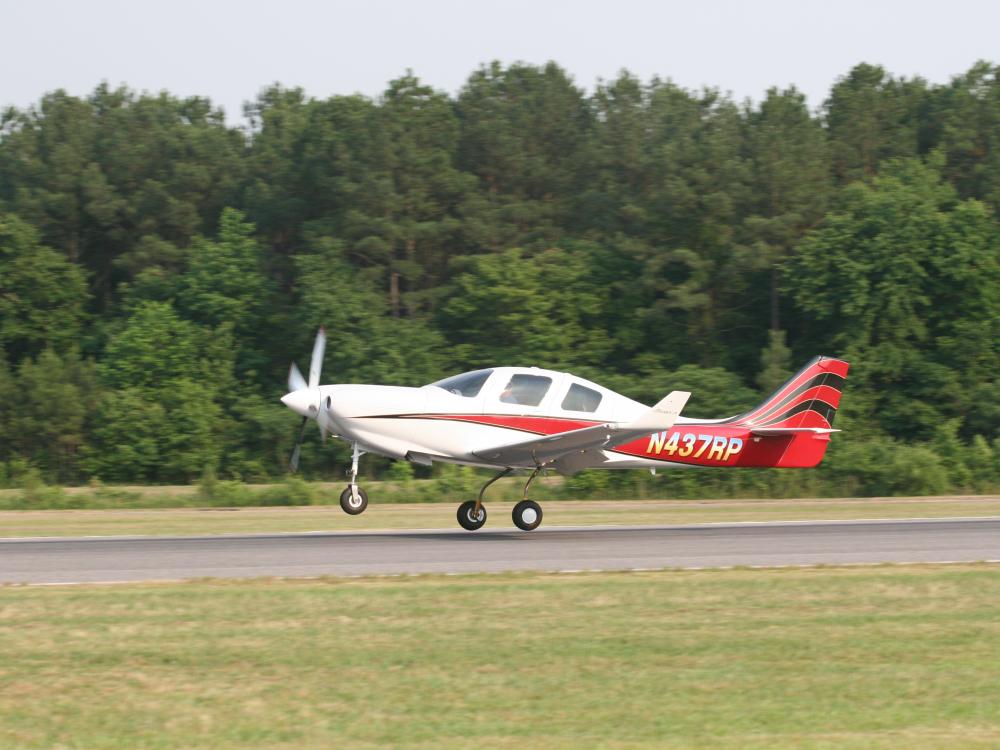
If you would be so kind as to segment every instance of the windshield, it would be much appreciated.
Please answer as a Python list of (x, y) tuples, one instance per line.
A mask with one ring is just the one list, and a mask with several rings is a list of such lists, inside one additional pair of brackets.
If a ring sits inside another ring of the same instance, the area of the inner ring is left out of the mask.
[(455, 395), (472, 398), (478, 395), (482, 387), (492, 373), (493, 369), (487, 369), (469, 372), (454, 376), (429, 384), (443, 389)]

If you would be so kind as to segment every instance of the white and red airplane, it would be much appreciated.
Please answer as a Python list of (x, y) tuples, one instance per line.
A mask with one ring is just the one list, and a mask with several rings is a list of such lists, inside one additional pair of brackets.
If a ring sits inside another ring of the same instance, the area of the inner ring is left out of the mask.
[(849, 366), (844, 360), (817, 356), (755, 409), (731, 418), (707, 420), (679, 416), (691, 393), (675, 390), (651, 408), (592, 382), (569, 374), (531, 367), (497, 367), (467, 372), (420, 387), (351, 384), (319, 385), (319, 379), (325, 347), (325, 332), (320, 328), (314, 344), (308, 383), (293, 362), (283, 403), (304, 417), (291, 462), (295, 471), (307, 420), (315, 418), (324, 437), (329, 434), (350, 442), (354, 448), (349, 484), (339, 499), (344, 512), (354, 515), (366, 510), (368, 495), (357, 485), (358, 457), (368, 452), (425, 465), (436, 461), (498, 469), (499, 473), (481, 488), (478, 498), (459, 505), (458, 524), (470, 531), (482, 528), (487, 516), (482, 497), (489, 484), (515, 470), (531, 470), (521, 501), (513, 507), (513, 524), (526, 531), (537, 528), (543, 518), (540, 506), (528, 498), (528, 487), (542, 469), (552, 469), (567, 476), (585, 469), (673, 468), (691, 466), (720, 467), (815, 467), (826, 451)]

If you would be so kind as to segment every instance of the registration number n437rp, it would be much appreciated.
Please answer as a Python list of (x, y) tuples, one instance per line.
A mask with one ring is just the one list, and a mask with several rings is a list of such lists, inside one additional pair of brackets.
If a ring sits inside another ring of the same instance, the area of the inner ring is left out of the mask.
[(651, 435), (646, 451), (650, 455), (665, 455), (679, 457), (704, 458), (708, 460), (727, 461), (742, 451), (745, 442), (740, 438), (721, 435), (712, 435), (682, 432), (659, 432)]

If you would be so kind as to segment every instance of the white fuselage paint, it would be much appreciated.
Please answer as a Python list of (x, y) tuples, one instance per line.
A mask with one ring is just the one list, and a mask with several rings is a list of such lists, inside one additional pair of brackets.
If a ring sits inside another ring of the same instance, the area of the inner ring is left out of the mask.
[[(409, 458), (417, 462), (438, 461), (484, 467), (505, 467), (480, 458), (475, 453), (529, 439), (539, 433), (522, 428), (479, 423), (471, 420), (478, 415), (527, 418), (538, 417), (581, 422), (631, 422), (647, 412), (649, 407), (596, 384), (569, 374), (535, 368), (496, 367), (476, 396), (466, 397), (448, 392), (438, 386), (406, 387), (357, 384), (318, 386), (318, 422), (327, 432), (346, 440), (358, 443), (363, 450), (397, 459)], [(545, 396), (537, 406), (503, 403), (501, 395), (511, 376), (519, 373), (551, 377), (553, 382)], [(612, 468), (665, 467), (663, 459), (652, 460), (608, 451), (595, 451), (590, 465)], [(592, 412), (570, 411), (560, 407), (570, 387), (574, 382), (602, 394), (600, 404)], [(679, 417), (676, 424), (706, 424), (717, 420), (695, 420)], [(526, 463), (522, 468), (534, 468)]]

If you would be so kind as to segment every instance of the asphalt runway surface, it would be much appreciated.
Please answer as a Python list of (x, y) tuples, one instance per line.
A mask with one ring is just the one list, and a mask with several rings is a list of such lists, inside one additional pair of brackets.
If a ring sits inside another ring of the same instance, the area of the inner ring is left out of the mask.
[(1000, 517), (959, 519), (709, 524), (674, 526), (598, 527), (558, 527), (527, 532), (484, 529), (473, 533), (457, 530), (391, 531), (187, 537), (119, 537), (20, 539), (0, 540), (0, 583), (76, 583), (172, 580), (211, 577), (294, 577), (518, 571), (556, 571), (927, 562), (1000, 561)]

